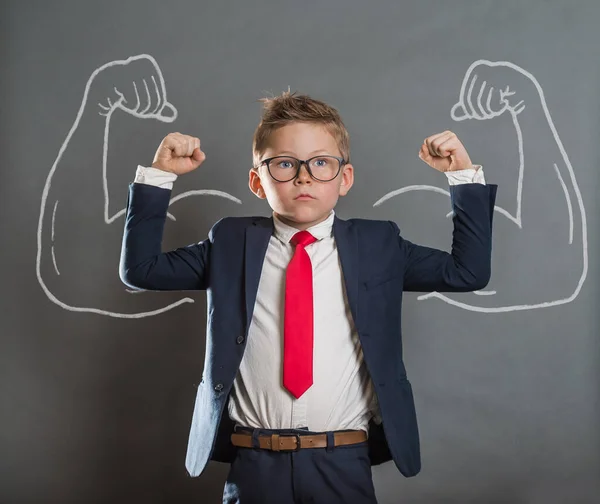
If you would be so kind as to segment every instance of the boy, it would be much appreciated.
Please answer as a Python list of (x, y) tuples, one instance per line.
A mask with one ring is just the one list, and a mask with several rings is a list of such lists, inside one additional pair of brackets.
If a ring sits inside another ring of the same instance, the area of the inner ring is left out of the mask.
[(176, 133), (168, 135), (159, 146), (151, 168), (140, 167), (130, 188), (120, 270), (122, 280), (131, 287), (159, 290), (207, 289), (208, 313), (206, 353), (203, 377), (198, 389), (185, 464), (192, 477), (201, 474), (209, 459), (232, 463), (224, 491), (223, 502), (260, 503), (376, 503), (370, 466), (392, 459), (405, 477), (420, 471), (419, 439), (412, 390), (402, 361), (401, 308), (402, 291), (468, 291), (484, 288), (490, 277), (491, 229), (496, 187), (485, 185), (481, 167), (473, 167), (463, 144), (449, 131), (425, 139), (418, 156), (433, 168), (448, 174), (455, 217), (452, 254), (404, 241), (394, 222), (337, 218), (333, 210), (339, 196), (347, 194), (353, 183), (348, 134), (337, 111), (319, 100), (288, 93), (264, 101), (263, 117), (253, 137), (254, 166), (249, 173), (249, 187), (256, 196), (267, 200), (273, 212), (272, 217), (225, 218), (214, 225), (205, 241), (162, 254), (162, 233), (173, 180), (197, 168), (205, 159), (198, 138)]

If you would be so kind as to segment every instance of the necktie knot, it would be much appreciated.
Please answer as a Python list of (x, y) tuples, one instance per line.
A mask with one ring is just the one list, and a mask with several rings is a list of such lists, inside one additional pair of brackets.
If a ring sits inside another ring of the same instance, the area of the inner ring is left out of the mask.
[(290, 240), (293, 245), (299, 245), (305, 247), (313, 243), (318, 240), (309, 232), (305, 230), (296, 233)]

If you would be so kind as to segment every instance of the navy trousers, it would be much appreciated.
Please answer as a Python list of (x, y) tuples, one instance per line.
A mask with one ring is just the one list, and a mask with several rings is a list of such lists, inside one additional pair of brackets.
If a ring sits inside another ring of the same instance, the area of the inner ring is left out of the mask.
[[(374, 489), (367, 442), (352, 445), (333, 447), (333, 432), (328, 432), (328, 448), (305, 448), (294, 452), (285, 451), (277, 452), (256, 448), (237, 448), (237, 454), (231, 466), (224, 489), (223, 504), (377, 504)], [(236, 428), (238, 432), (243, 431), (252, 433), (254, 440), (254, 446), (258, 446), (257, 435), (262, 434), (308, 434), (313, 432), (301, 429), (283, 429), (277, 430)]]

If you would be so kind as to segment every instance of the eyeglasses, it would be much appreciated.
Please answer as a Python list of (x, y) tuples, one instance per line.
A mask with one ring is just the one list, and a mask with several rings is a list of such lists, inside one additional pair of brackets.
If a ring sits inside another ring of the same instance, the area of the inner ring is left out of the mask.
[(277, 156), (263, 160), (256, 168), (265, 164), (271, 177), (278, 182), (287, 182), (295, 179), (299, 176), (301, 167), (304, 164), (310, 176), (317, 181), (326, 182), (330, 181), (336, 178), (342, 167), (348, 162), (340, 157), (329, 155), (322, 155), (313, 157), (307, 160), (300, 160), (294, 157), (288, 156)]

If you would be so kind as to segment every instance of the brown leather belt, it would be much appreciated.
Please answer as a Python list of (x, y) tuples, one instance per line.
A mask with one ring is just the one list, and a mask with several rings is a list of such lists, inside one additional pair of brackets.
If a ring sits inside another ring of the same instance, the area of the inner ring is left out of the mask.
[[(327, 434), (272, 434), (270, 435), (258, 435), (259, 448), (274, 451), (295, 451), (305, 448), (327, 448)], [(334, 446), (351, 445), (367, 441), (367, 433), (361, 429), (356, 431), (334, 432)], [(252, 448), (252, 435), (248, 433), (233, 433), (231, 436), (231, 441), (234, 446)]]

